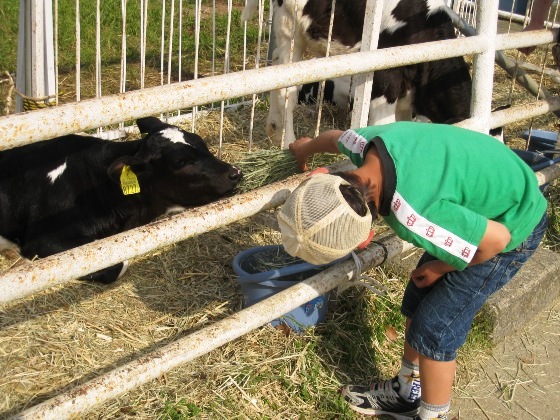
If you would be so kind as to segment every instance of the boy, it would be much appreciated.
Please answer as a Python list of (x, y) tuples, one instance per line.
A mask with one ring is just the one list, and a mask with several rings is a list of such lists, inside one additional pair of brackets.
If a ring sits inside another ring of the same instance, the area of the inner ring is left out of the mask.
[[(347, 204), (366, 202), (372, 214), (379, 213), (398, 236), (425, 250), (408, 284), (403, 297), (401, 311), (406, 318), (405, 342), (401, 369), (395, 378), (365, 386), (346, 385), (341, 392), (352, 409), (366, 415), (390, 415), (398, 419), (446, 419), (449, 412), (457, 349), (464, 343), (474, 316), (490, 295), (507, 283), (538, 247), (547, 227), (546, 202), (531, 169), (506, 146), (487, 135), (448, 125), (407, 122), (344, 131), (327, 131), (313, 139), (301, 138), (289, 146), (301, 170), (307, 170), (306, 160), (317, 152), (338, 152), (346, 154), (358, 168), (346, 173), (323, 175), (313, 188), (308, 187), (310, 180), (304, 181), (287, 200), (278, 215), (284, 244), (290, 254), (304, 258), (312, 254), (315, 262), (324, 262), (337, 255), (332, 250), (339, 239), (352, 231), (353, 247), (362, 247), (372, 238), (363, 226), (362, 214), (354, 218), (335, 217), (332, 223), (318, 228), (304, 221), (325, 207), (331, 212), (352, 213)], [(327, 191), (340, 184), (339, 177), (353, 189), (354, 195), (321, 194), (321, 186)]]

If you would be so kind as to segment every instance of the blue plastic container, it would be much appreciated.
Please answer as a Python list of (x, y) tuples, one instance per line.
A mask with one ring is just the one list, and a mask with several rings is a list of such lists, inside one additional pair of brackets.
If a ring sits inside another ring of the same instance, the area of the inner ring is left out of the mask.
[[(320, 272), (341, 260), (336, 261), (330, 264), (319, 266), (311, 264), (287, 254), (282, 245), (270, 245), (251, 248), (236, 255), (233, 261), (233, 268), (238, 276), (237, 281), (241, 286), (244, 302), (244, 307), (248, 307), (267, 298)], [(272, 321), (271, 325), (276, 326), (282, 323), (287, 325), (295, 332), (300, 333), (306, 328), (324, 321), (327, 311), (329, 297), (330, 293), (326, 293)]]
[[(560, 157), (554, 158), (550, 158), (546, 156), (547, 151), (536, 151), (526, 150), (512, 149), (526, 164), (530, 166), (533, 171), (536, 172), (547, 167), (555, 164), (560, 162)], [(549, 184), (547, 183), (540, 186), (541, 191), (545, 191)]]
[(516, 0), (514, 5), (514, 0), (499, 0), (499, 10), (510, 13), (513, 5), (513, 14), (525, 15), (527, 7), (528, 1), (526, 0)]

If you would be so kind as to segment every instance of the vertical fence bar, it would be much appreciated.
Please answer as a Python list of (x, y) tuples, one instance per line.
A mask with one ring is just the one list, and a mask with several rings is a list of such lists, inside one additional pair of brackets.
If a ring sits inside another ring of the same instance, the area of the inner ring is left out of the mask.
[[(121, 0), (122, 27), (121, 51), (120, 76), (120, 81), (119, 92), (123, 94), (126, 90), (127, 64), (127, 59), (126, 55), (127, 51), (127, 39), (126, 35), (127, 31), (127, 27), (126, 23), (127, 17), (127, 0)], [(124, 135), (124, 121), (119, 124), (119, 136)]]
[(141, 0), (140, 3), (140, 89), (143, 89), (145, 84), (145, 69), (146, 47), (146, 40), (147, 18), (147, 4), (148, 0)]
[[(199, 64), (200, 35), (201, 18), (202, 10), (202, 0), (196, 0), (195, 5), (195, 49), (194, 64), (193, 77), (195, 80), (198, 79)], [(192, 108), (191, 121), (191, 131), (195, 133), (195, 124), (198, 108), (196, 106)]]
[(16, 112), (25, 111), (50, 106), (56, 103), (55, 71), (53, 37), (53, 5), (52, 0), (33, 0), (25, 1), (20, 1), (18, 37), (16, 87)]
[[(179, 8), (178, 31), (178, 82), (182, 82), (182, 48), (183, 26), (183, 0), (179, 0)], [(181, 115), (181, 110), (178, 110), (177, 115)]]
[(473, 67), (473, 92), (471, 104), (471, 116), (476, 122), (475, 131), (486, 132), (490, 129), (490, 120), (493, 86), (494, 67), (496, 51), (495, 50), (497, 28), (498, 10), (498, 0), (485, 0), (479, 5), (477, 15), (477, 23), (476, 34), (486, 38), (486, 51), (476, 54)]
[(59, 76), (58, 73), (58, 44), (59, 40), (58, 35), (59, 25), (58, 16), (59, 18), (58, 7), (58, 0), (54, 0), (54, 85), (55, 105), (58, 105), (58, 92), (59, 94), (58, 87)]
[[(367, 125), (371, 98), (371, 94), (373, 83), (373, 73), (354, 76), (355, 86), (354, 103), (351, 120), (351, 127), (362, 127)], [(383, 6), (385, 0), (368, 0), (366, 4), (366, 11), (364, 21), (364, 26), (362, 36), (362, 42), (361, 51), (371, 51), (377, 49), (380, 31)]]
[(166, 4), (165, 0), (162, 0), (162, 8), (161, 27), (161, 31), (160, 54), (160, 85), (164, 84), (164, 60), (165, 38), (165, 22), (166, 8)]
[[(255, 62), (255, 69), (258, 69), (260, 67), (260, 63), (262, 34), (264, 13), (264, 0), (259, 0), (258, 11), (258, 31), (257, 46)], [(250, 152), (253, 144), (253, 136), (254, 126), (255, 110), (257, 98), (257, 94), (252, 94), (251, 107), (249, 129), (249, 138), (248, 149)]]
[[(229, 73), (230, 55), (230, 41), (231, 29), (232, 7), (232, 0), (227, 0), (228, 12), (227, 26), (226, 35), (226, 40), (224, 62), (224, 74)], [(220, 110), (219, 137), (218, 158), (221, 158), (223, 143), (224, 114), (225, 106), (225, 101), (223, 100), (221, 101)]]
[(96, 3), (96, 56), (96, 62), (95, 66), (96, 74), (96, 98), (100, 98), (102, 93), (101, 88), (101, 33), (100, 0), (97, 0)]
[[(315, 131), (314, 135), (316, 138), (319, 134), (321, 121), (323, 101), (324, 99), (324, 91), (326, 83), (324, 79), (319, 84), (317, 104), (317, 118)], [(331, 7), (331, 11), (329, 25), (325, 57), (329, 57), (330, 53), (330, 49), (332, 40), (332, 35), (334, 23), (334, 18), (336, 6), (336, 0), (332, 0)]]
[(172, 80), (172, 51), (173, 47), (174, 27), (175, 0), (171, 0), (170, 5), (170, 14), (169, 27), (168, 48), (167, 79), (167, 83), (170, 84)]
[(75, 67), (76, 75), (76, 100), (78, 103), (81, 99), (81, 34), (80, 11), (80, 0), (76, 0), (76, 10), (75, 23), (76, 27), (75, 31), (76, 37), (76, 63)]

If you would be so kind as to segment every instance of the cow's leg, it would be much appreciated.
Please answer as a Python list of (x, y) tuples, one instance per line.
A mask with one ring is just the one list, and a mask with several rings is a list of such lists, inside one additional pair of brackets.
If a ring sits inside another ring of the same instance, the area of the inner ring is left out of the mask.
[[(286, 148), (296, 140), (293, 125), (293, 116), (294, 110), (297, 104), (298, 97), (297, 86), (292, 86), (270, 92), (270, 107), (267, 122), (266, 130), (268, 135), (275, 144), (281, 144), (282, 148)], [(273, 56), (273, 65), (278, 64), (285, 64), (290, 62), (290, 40), (287, 50), (284, 45), (275, 49)], [(298, 42), (294, 47), (292, 62), (300, 61), (302, 57), (302, 49)], [(285, 127), (285, 132), (283, 142), (282, 135)]]
[(368, 121), (368, 125), (377, 125), (386, 124), (390, 123), (395, 122), (395, 117), (397, 106), (397, 101), (392, 102), (394, 103), (389, 103), (385, 97), (386, 96), (378, 96), (380, 97), (373, 98), (370, 102), (370, 107)]
[[(274, 143), (279, 144), (286, 149), (291, 143), (295, 141), (295, 135), (293, 125), (293, 112), (297, 104), (298, 94), (296, 85), (271, 92), (270, 97), (270, 109), (266, 127), (267, 133)], [(305, 39), (304, 35), (293, 31), (294, 19), (292, 10), (286, 10), (287, 4), (276, 9), (273, 17), (274, 21), (273, 24), (277, 46), (273, 53), (272, 62), (273, 65), (301, 61), (305, 47)], [(282, 142), (282, 136), (284, 129), (285, 134)], [(292, 37), (294, 38), (292, 51)]]
[(82, 280), (93, 281), (108, 284), (112, 283), (122, 276), (127, 270), (128, 266), (128, 260), (123, 262), (106, 268), (86, 275), (79, 278)]
[(407, 90), (406, 95), (398, 99), (396, 107), (395, 116), (396, 121), (411, 121), (413, 116), (412, 101), (413, 95), (412, 90)]
[[(283, 115), (284, 107), (280, 102), (281, 90), (275, 90), (270, 92), (269, 101), (269, 112), (267, 117), (266, 130), (267, 134), (271, 139), (274, 144), (280, 144), (284, 118)], [(272, 65), (278, 64), (278, 50), (275, 48), (272, 58)]]

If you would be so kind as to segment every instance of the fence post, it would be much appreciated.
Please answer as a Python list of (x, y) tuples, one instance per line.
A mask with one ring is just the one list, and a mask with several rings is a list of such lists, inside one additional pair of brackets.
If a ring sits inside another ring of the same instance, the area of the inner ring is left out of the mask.
[(48, 107), (56, 104), (56, 98), (53, 25), (53, 13), (52, 0), (20, 0), (20, 7), (18, 41), (18, 52), (16, 86), (16, 112)]
[[(351, 127), (356, 128), (366, 126), (368, 122), (369, 107), (373, 82), (373, 73), (352, 76), (355, 82), (354, 103), (351, 120)], [(361, 51), (371, 51), (377, 49), (379, 37), (384, 0), (367, 0), (362, 37)]]
[(485, 37), (487, 47), (485, 51), (475, 56), (473, 71), (473, 92), (471, 104), (471, 116), (477, 123), (473, 129), (482, 132), (488, 132), (490, 128), (490, 120), (493, 86), (495, 52), (498, 12), (498, 0), (487, 0), (479, 4), (477, 19), (477, 26), (476, 31), (477, 35)]

